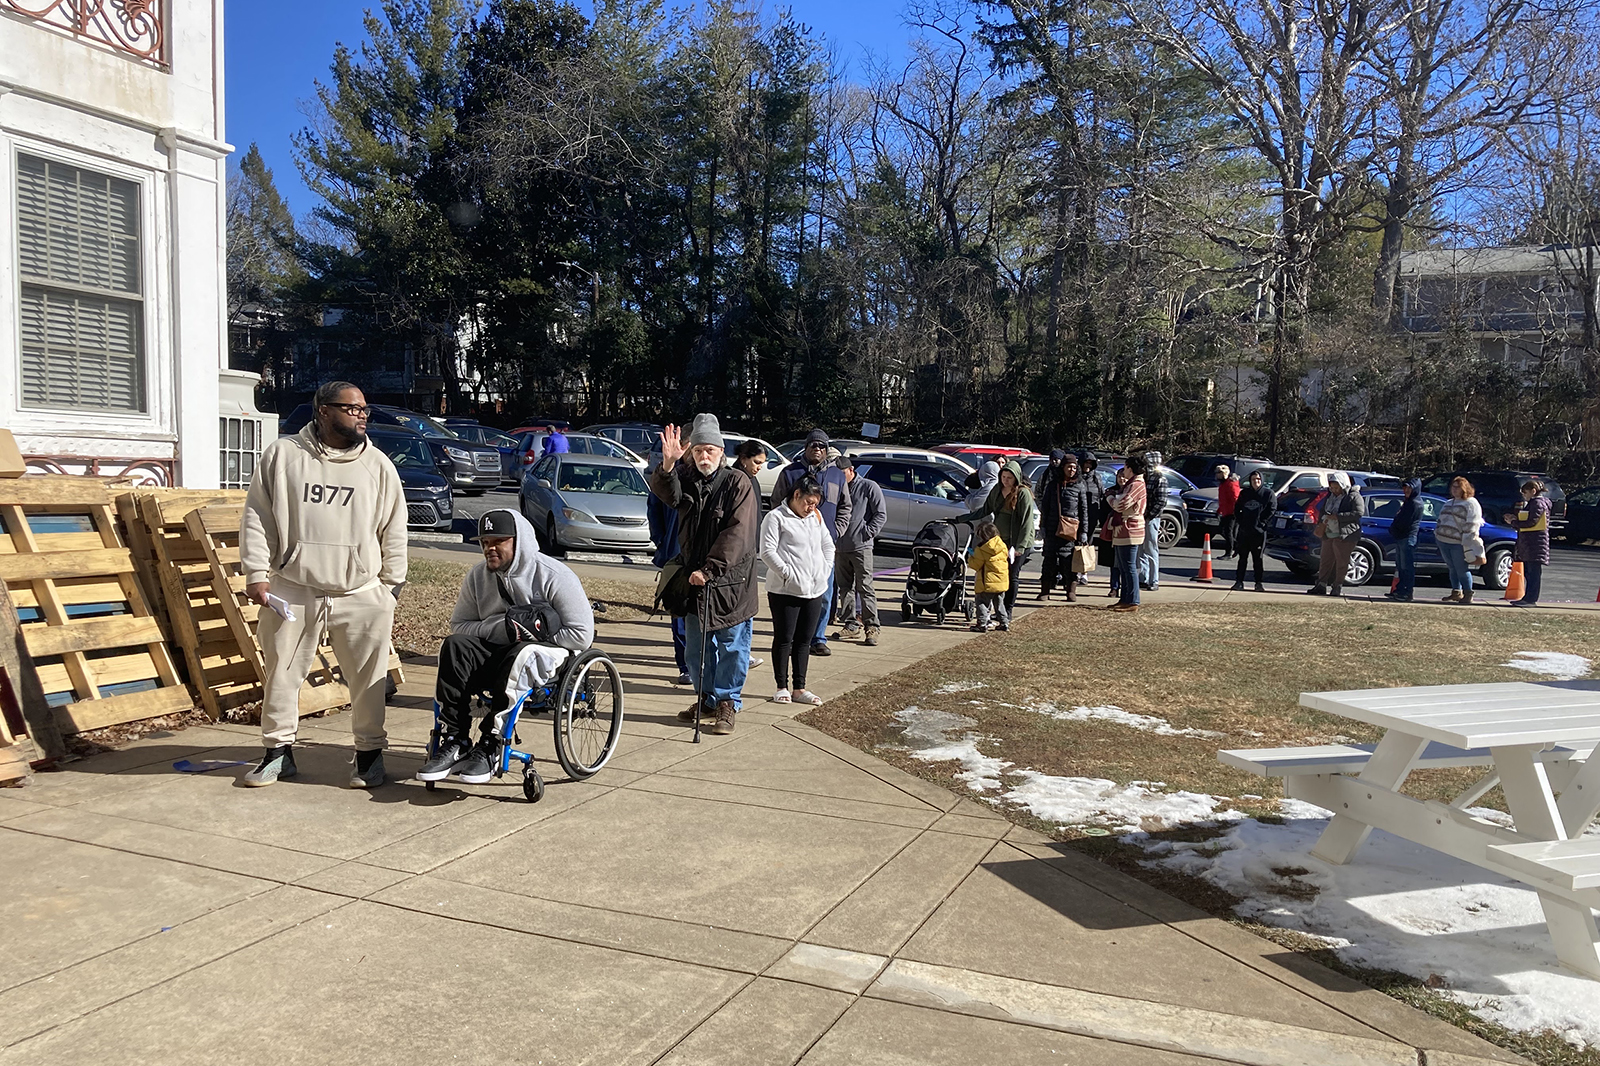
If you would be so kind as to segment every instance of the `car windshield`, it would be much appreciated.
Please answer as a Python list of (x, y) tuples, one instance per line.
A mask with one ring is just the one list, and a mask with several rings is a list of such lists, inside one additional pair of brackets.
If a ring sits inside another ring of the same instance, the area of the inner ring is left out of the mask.
[(512, 447), (516, 445), (516, 439), (506, 434), (491, 430), (484, 429), (482, 436), (482, 442), (496, 447)]
[(1263, 478), (1264, 487), (1275, 493), (1279, 492), (1295, 478), (1296, 471), (1284, 468), (1265, 468), (1260, 471)]
[(632, 465), (620, 466), (564, 462), (560, 464), (558, 490), (564, 492), (576, 492), (631, 496), (645, 496), (649, 493), (642, 478)]
[(458, 435), (447, 427), (430, 418), (406, 411), (390, 411), (397, 423), (422, 433), (426, 437), (437, 439), (459, 439)]
[(1158, 466), (1158, 471), (1164, 476), (1168, 492), (1180, 492), (1193, 490), (1197, 487), (1192, 481), (1176, 470), (1165, 466)]
[(379, 435), (374, 434), (369, 437), (391, 460), (397, 468), (431, 470), (435, 469), (435, 462), (431, 451), (425, 441), (416, 437)]

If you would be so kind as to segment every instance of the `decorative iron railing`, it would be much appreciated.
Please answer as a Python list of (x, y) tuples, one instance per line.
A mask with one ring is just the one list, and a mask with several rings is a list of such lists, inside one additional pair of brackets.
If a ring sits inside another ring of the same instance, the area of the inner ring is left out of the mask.
[(0, 11), (13, 12), (157, 66), (166, 67), (163, 7), (165, 0), (0, 0)]

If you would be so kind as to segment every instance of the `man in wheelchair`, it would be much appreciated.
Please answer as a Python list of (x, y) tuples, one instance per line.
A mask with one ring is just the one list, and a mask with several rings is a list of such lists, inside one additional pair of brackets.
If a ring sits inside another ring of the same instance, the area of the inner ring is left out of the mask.
[[(499, 739), (495, 733), (495, 713), (503, 709), (508, 676), (520, 651), (530, 640), (580, 653), (594, 642), (594, 618), (591, 604), (577, 576), (567, 566), (540, 553), (533, 528), (522, 515), (510, 510), (491, 510), (478, 520), (479, 542), (485, 559), (468, 572), (451, 618), (451, 635), (443, 641), (438, 658), (436, 697), (441, 712), (438, 749), (417, 774), (418, 780), (435, 782), (451, 776), (471, 785), (490, 781)], [(484, 719), (478, 744), (470, 743), (471, 719), (469, 699), (487, 689), (497, 695)]]

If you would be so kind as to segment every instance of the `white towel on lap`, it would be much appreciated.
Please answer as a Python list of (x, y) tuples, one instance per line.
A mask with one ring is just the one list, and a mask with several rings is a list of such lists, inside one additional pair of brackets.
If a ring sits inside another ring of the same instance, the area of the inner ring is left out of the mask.
[(506, 709), (496, 714), (494, 732), (504, 740), (511, 740), (506, 735), (505, 725), (511, 709), (523, 693), (544, 686), (553, 678), (560, 667), (573, 652), (559, 646), (529, 642), (522, 647), (513, 660), (508, 676), (505, 692), (507, 704)]

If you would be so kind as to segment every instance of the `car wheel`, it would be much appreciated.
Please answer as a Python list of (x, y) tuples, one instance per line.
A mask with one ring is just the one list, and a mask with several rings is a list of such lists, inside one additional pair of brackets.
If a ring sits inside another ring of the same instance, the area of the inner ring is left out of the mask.
[(552, 515), (548, 523), (545, 538), (546, 543), (545, 548), (546, 553), (553, 557), (564, 555), (564, 550), (558, 539), (555, 522)]
[(1172, 548), (1177, 544), (1184, 533), (1183, 523), (1174, 514), (1163, 512), (1159, 517), (1159, 524), (1157, 536), (1158, 547), (1162, 550), (1167, 550)]
[(1508, 585), (1513, 563), (1513, 554), (1508, 548), (1499, 548), (1489, 552), (1486, 563), (1480, 570), (1480, 575), (1485, 586), (1497, 590), (1504, 590)]
[(1351, 553), (1344, 580), (1346, 586), (1358, 587), (1367, 583), (1376, 573), (1376, 562), (1372, 552), (1366, 545), (1357, 545)]

